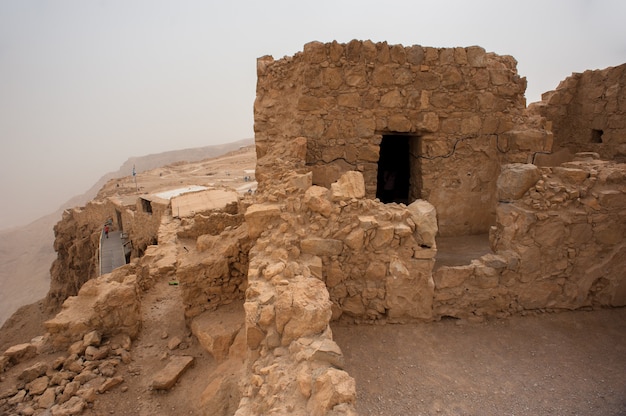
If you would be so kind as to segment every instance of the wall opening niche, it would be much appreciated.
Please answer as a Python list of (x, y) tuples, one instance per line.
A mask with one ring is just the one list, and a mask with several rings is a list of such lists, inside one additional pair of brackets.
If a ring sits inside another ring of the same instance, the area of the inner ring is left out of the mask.
[(591, 134), (591, 138), (590, 142), (593, 143), (603, 143), (603, 130), (596, 129), (592, 129)]
[(418, 156), (418, 136), (388, 133), (383, 135), (380, 147), (377, 177), (377, 186), (376, 197), (384, 203), (400, 203), (409, 204), (420, 197), (421, 179), (421, 167)]

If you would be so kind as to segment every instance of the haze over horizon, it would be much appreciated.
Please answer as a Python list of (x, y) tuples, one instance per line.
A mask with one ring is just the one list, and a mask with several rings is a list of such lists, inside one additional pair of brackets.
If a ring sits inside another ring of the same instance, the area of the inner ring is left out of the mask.
[(370, 0), (297, 3), (282, 0), (230, 2), (226, 4), (196, 0), (172, 3), (143, 0), (118, 1), (70, 0), (61, 2), (49, 0), (0, 1), (0, 141), (4, 161), (0, 165), (0, 229), (26, 224), (57, 209), (64, 202), (88, 189), (104, 174), (118, 169), (129, 157), (232, 142), (253, 136), (253, 108), (256, 80), (256, 58), (270, 54), (277, 59), (300, 52), (307, 42), (346, 42), (357, 39), (394, 44), (446, 47), (480, 45), (488, 51), (517, 58), (519, 75), (528, 78), (527, 103), (540, 100), (541, 93), (557, 88), (558, 83), (573, 73), (619, 65), (626, 62), (626, 2), (615, 0), (534, 0), (518, 3), (484, 0), (473, 1), (449, 0), (435, 2), (394, 0), (383, 3)]

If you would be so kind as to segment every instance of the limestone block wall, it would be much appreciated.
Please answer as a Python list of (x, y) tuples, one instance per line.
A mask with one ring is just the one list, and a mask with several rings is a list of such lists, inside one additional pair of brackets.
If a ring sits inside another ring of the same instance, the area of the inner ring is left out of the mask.
[(554, 151), (567, 150), (572, 155), (578, 152), (590, 151), (598, 153), (603, 159), (615, 159), (623, 162), (626, 158), (626, 63), (616, 67), (611, 67), (601, 70), (589, 70), (582, 73), (575, 73), (560, 83), (556, 90), (544, 93), (540, 102), (533, 105), (533, 110), (545, 117), (551, 122), (554, 135)]
[(76, 295), (83, 284), (98, 275), (98, 257), (99, 241), (105, 221), (115, 213), (113, 204), (107, 201), (91, 201), (86, 206), (66, 210), (63, 214), (62, 219), (54, 226), (55, 239), (54, 248), (57, 253), (57, 257), (53, 263), (50, 270), (51, 278), (50, 288), (46, 298), (46, 304), (52, 310), (58, 309), (67, 297)]
[(127, 207), (122, 212), (122, 223), (124, 232), (128, 235), (128, 239), (132, 242), (132, 247), (131, 258), (140, 257), (144, 254), (147, 247), (154, 244), (158, 243), (158, 231), (161, 224), (162, 217), (167, 214), (169, 207), (168, 201), (160, 200), (150, 202), (151, 212), (146, 212), (142, 205), (141, 199), (138, 198), (135, 207)]
[(434, 315), (460, 317), (506, 315), (526, 310), (541, 309), (575, 309), (583, 307), (616, 307), (626, 305), (626, 221), (626, 165), (600, 160), (592, 154), (579, 154), (576, 160), (557, 167), (506, 166), (504, 173), (516, 169), (515, 180), (500, 183), (500, 202), (497, 209), (497, 222), (490, 235), (493, 252), (463, 267), (443, 267), (435, 272)]
[(207, 310), (214, 310), (220, 306), (230, 303), (235, 300), (242, 300), (247, 287), (248, 259), (248, 254), (251, 244), (245, 224), (237, 227), (230, 228), (216, 235), (206, 234), (200, 235), (194, 243), (190, 244), (182, 243), (183, 247), (179, 245), (176, 277), (180, 283), (181, 294), (185, 310), (185, 317), (190, 319)]
[[(479, 47), (450, 48), (392, 45), (355, 40), (347, 44), (313, 42), (304, 46), (303, 52), (277, 61), (270, 57), (259, 58), (257, 66), (258, 79), (255, 106), (255, 139), (259, 160), (279, 142), (301, 137), (306, 139), (305, 168), (313, 173), (313, 184), (328, 187), (346, 171), (359, 171), (364, 175), (367, 198), (376, 197), (381, 140), (385, 137), (404, 137), (409, 143), (409, 154), (404, 156), (410, 159), (409, 200), (426, 199), (437, 208), (441, 235), (467, 234), (487, 231), (495, 219), (495, 183), (501, 162), (525, 162), (534, 151), (549, 151), (550, 134), (541, 130), (525, 135), (524, 94), (526, 83), (516, 72), (516, 62), (511, 56), (498, 56)], [(261, 184), (275, 175), (271, 166), (258, 163), (257, 178)], [(506, 137), (506, 132), (519, 132)]]

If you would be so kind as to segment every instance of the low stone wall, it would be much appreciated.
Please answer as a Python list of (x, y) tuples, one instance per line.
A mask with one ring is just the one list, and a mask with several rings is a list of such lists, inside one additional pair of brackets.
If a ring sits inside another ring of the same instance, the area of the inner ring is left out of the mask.
[(388, 205), (366, 198), (364, 179), (360, 172), (346, 172), (330, 189), (312, 185), (312, 173), (299, 173), (298, 157), (307, 143), (297, 139), (273, 148), (270, 158), (280, 154), (287, 166), (277, 166), (274, 175), (263, 182), (263, 192), (257, 195), (257, 203), (246, 210), (245, 219), (249, 235), (256, 242), (251, 249), (246, 296), (246, 336), (248, 348), (247, 375), (237, 415), (281, 413), (288, 414), (354, 414), (355, 382), (342, 368), (342, 352), (334, 342), (328, 325), (331, 319), (406, 321), (432, 319), (433, 280), (432, 276), (437, 228), (434, 208), (425, 201), (418, 201), (410, 206)]
[(560, 83), (556, 90), (542, 94), (542, 101), (532, 105), (529, 109), (543, 116), (550, 122), (554, 136), (554, 152), (567, 151), (571, 157), (577, 152), (592, 151), (597, 153), (604, 159), (626, 162), (626, 64), (599, 70), (589, 70), (582, 73), (575, 73)]
[(217, 235), (206, 234), (199, 236), (194, 245), (179, 247), (176, 277), (180, 283), (186, 318), (192, 318), (207, 310), (214, 310), (222, 305), (228, 304), (235, 300), (242, 300), (247, 286), (246, 276), (248, 271), (248, 254), (251, 244), (246, 225), (230, 228)]
[(434, 315), (461, 317), (505, 315), (533, 309), (572, 309), (601, 306), (606, 307), (626, 305), (626, 279), (623, 272), (626, 268), (626, 165), (596, 159), (598, 155), (582, 154), (574, 161), (558, 167), (538, 168), (532, 165), (505, 165), (502, 178), (510, 174), (509, 180), (499, 182), (499, 203), (497, 209), (497, 223), (490, 236), (494, 252), (474, 261), (469, 266), (440, 268), (434, 275), (435, 286)]
[(138, 334), (141, 327), (140, 293), (137, 284), (137, 277), (133, 275), (131, 266), (125, 266), (112, 273), (90, 280), (83, 285), (77, 296), (69, 297), (63, 304), (62, 310), (51, 320), (46, 321), (44, 325), (47, 331), (49, 345), (55, 349), (62, 349), (75, 342), (83, 339), (86, 334), (94, 330), (106, 337), (111, 337), (118, 334), (125, 334), (132, 338)]

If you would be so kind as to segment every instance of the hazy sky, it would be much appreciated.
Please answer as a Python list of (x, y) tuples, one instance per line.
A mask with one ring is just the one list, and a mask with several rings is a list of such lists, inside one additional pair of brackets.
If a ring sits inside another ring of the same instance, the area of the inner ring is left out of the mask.
[(0, 197), (0, 228), (21, 225), (51, 212), (71, 197), (85, 191), (107, 172), (116, 170), (128, 157), (185, 148), (230, 142), (253, 136), (253, 106), (256, 78), (256, 58), (272, 54), (276, 59), (301, 51), (305, 43), (315, 40), (347, 42), (354, 39), (439, 47), (482, 45), (487, 51), (514, 56), (518, 61), (518, 72), (528, 80), (527, 102), (539, 101), (541, 93), (555, 88), (561, 80), (573, 73), (626, 63), (626, 0), (583, 0), (469, 1), (320, 0), (301, 2), (291, 0), (217, 1), (213, 0), (181, 1), (0, 0)]

